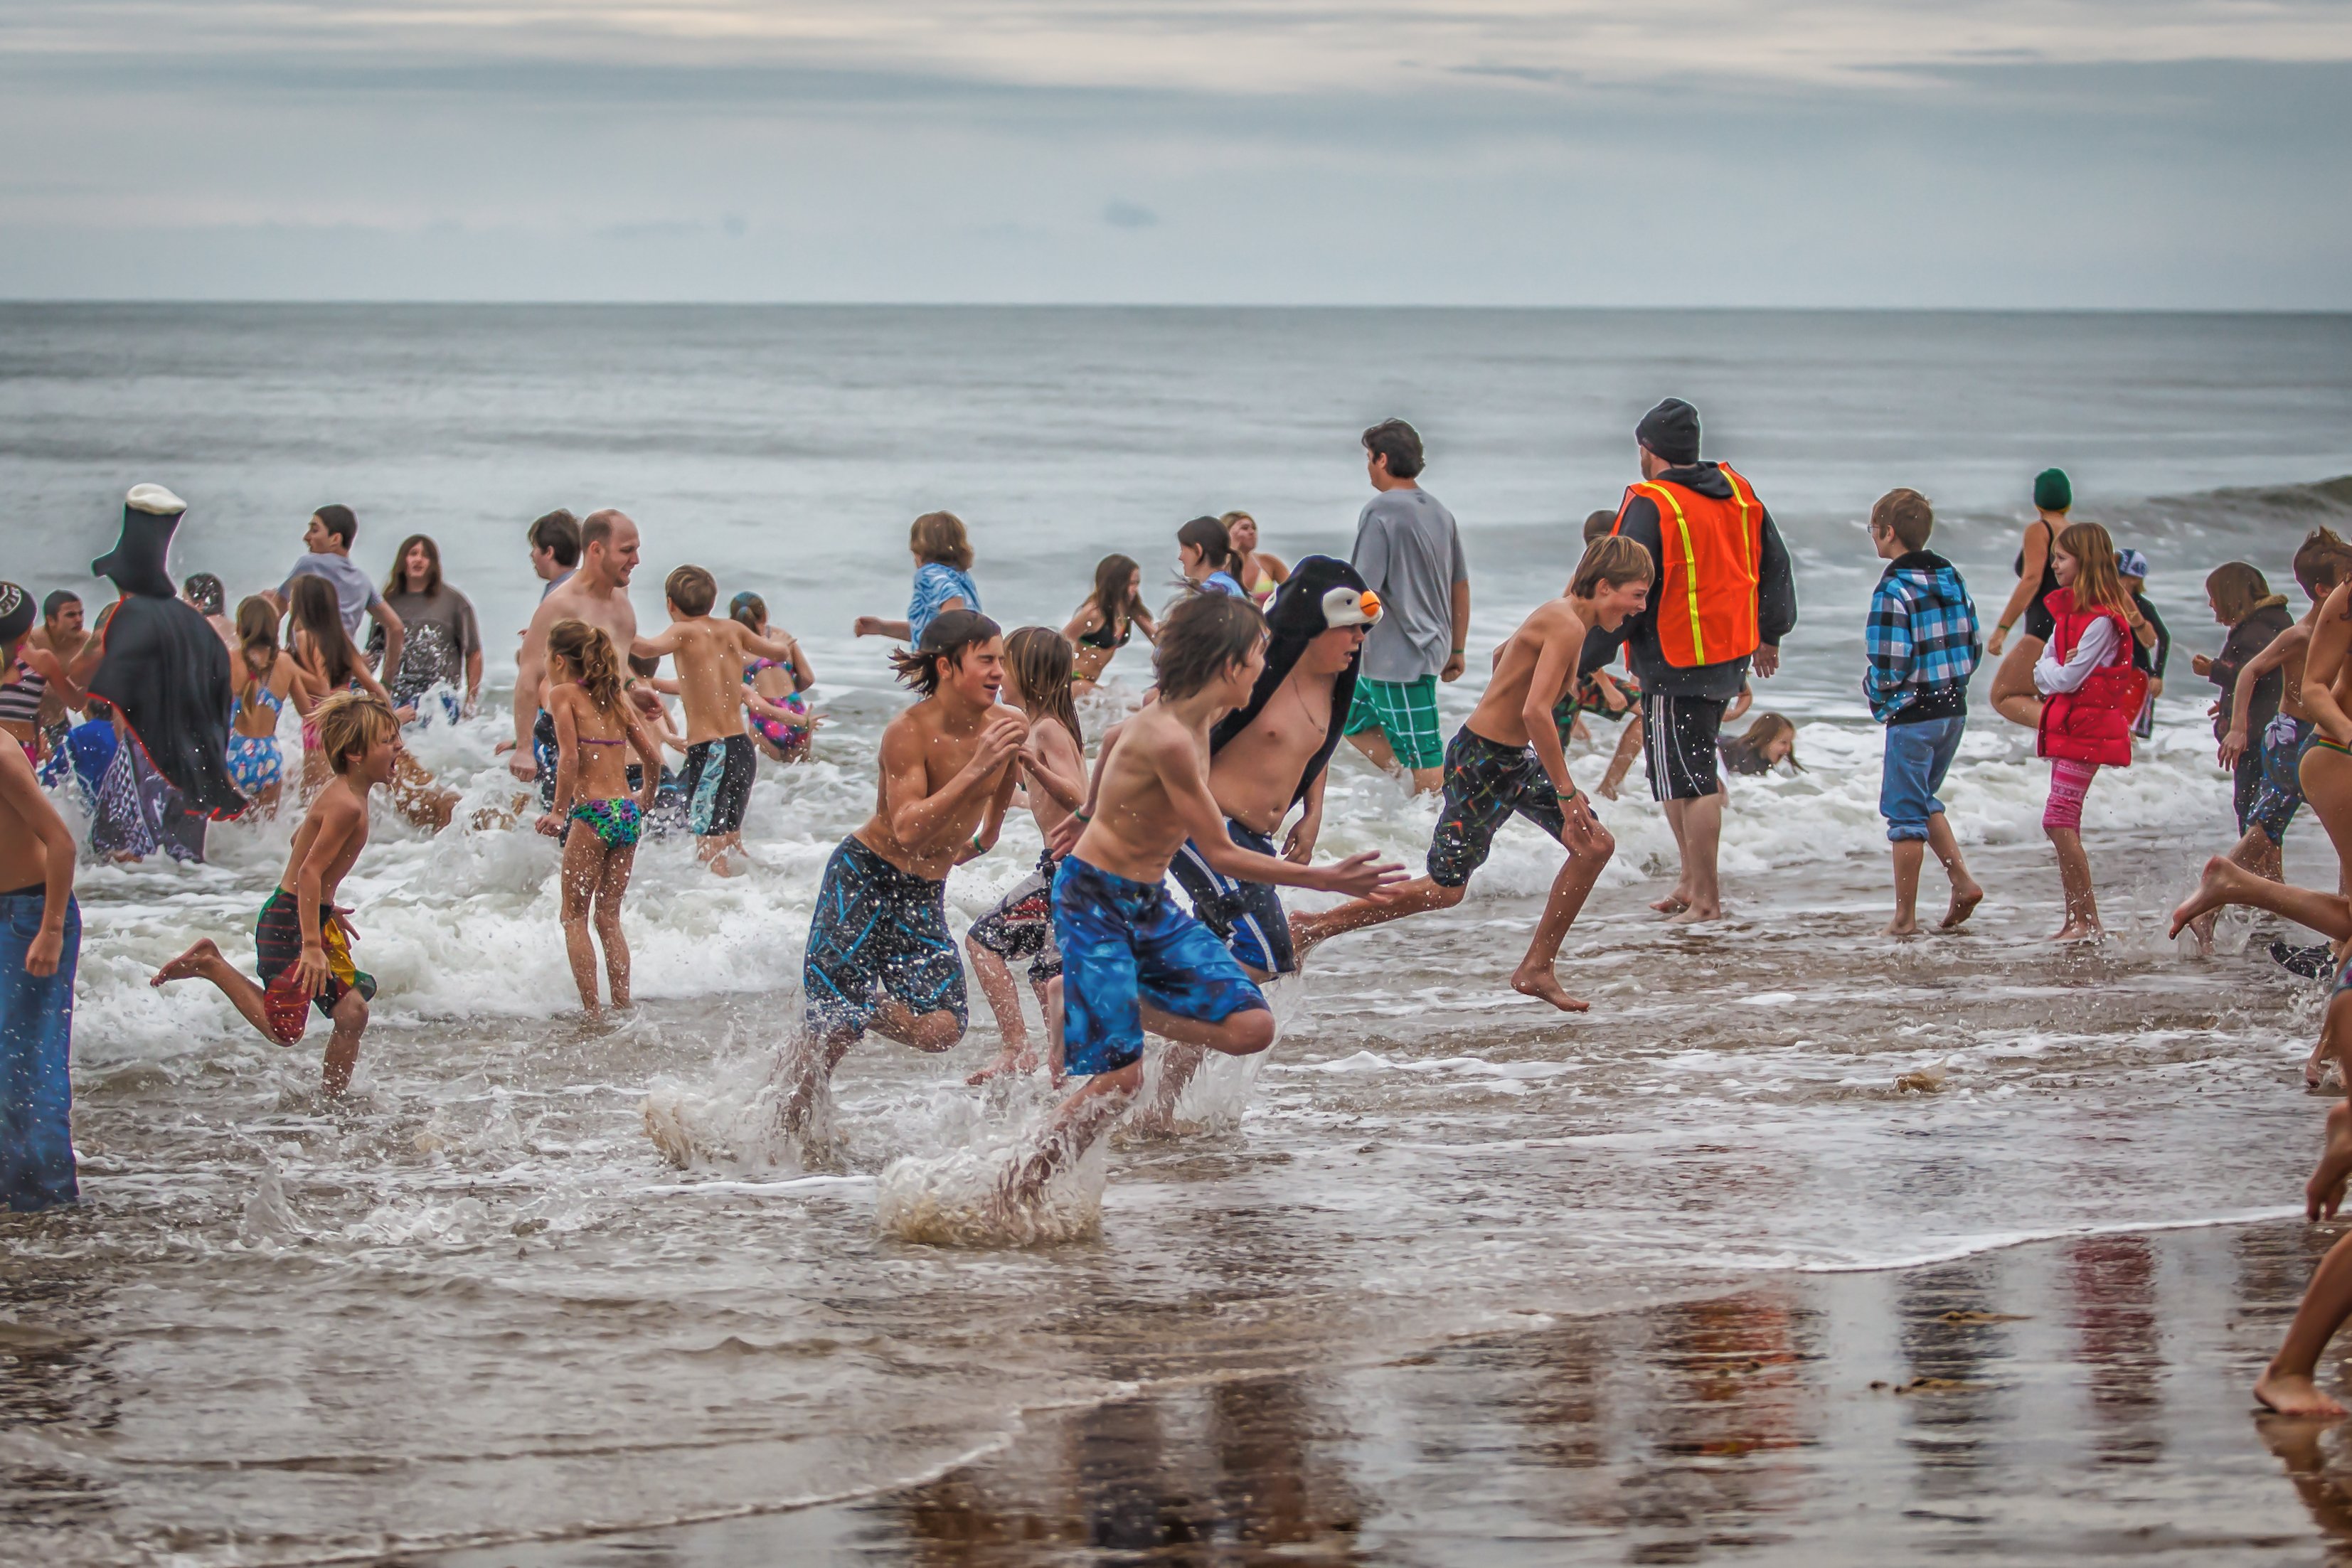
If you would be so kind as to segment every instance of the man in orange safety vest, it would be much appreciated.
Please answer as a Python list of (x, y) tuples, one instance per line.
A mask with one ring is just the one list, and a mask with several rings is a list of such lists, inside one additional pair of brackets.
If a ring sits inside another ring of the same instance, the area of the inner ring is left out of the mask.
[(1641, 482), (1628, 488), (1613, 528), (1647, 547), (1659, 573), (1647, 607), (1623, 625), (1628, 662), (1641, 683), (1644, 737), (1652, 792), (1662, 802), (1680, 851), (1681, 873), (1674, 891), (1653, 905), (1682, 924), (1717, 919), (1722, 912), (1717, 860), (1723, 808), (1717, 744), (1726, 706), (1741, 692), (1751, 666), (1759, 678), (1777, 671), (1780, 642), (1796, 624), (1797, 608), (1790, 559), (1771, 517), (1744, 476), (1722, 464), (1699, 460), (1700, 418), (1692, 404), (1670, 397), (1647, 413), (1636, 427)]

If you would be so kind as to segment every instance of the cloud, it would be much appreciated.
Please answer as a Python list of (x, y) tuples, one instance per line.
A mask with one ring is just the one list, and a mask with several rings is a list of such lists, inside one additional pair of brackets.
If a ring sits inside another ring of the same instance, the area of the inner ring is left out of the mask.
[(1123, 199), (1113, 199), (1104, 205), (1100, 215), (1104, 223), (1116, 228), (1139, 229), (1156, 225), (1159, 221), (1158, 214), (1149, 208)]

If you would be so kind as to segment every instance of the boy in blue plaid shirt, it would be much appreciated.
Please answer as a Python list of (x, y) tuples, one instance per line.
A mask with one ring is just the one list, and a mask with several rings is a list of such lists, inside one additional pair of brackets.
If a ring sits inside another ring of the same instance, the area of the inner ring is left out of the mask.
[(1984, 894), (1969, 875), (1937, 796), (1965, 729), (1968, 685), (1983, 652), (1976, 610), (1957, 569), (1926, 548), (1934, 522), (1927, 498), (1905, 487), (1882, 496), (1872, 510), (1868, 528), (1877, 555), (1889, 563), (1874, 591), (1865, 632), (1866, 663), (1863, 685), (1873, 714), (1886, 728), (1880, 807), (1892, 847), (1896, 907), (1887, 936), (1916, 935), (1916, 900), (1925, 846), (1933, 849), (1951, 881), (1951, 904), (1938, 928), (1952, 929), (1967, 920)]

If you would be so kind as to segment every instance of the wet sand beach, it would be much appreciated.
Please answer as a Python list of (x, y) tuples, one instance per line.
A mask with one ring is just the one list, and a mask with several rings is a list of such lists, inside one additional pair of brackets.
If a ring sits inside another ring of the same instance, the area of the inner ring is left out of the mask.
[(2126, 1232), (2030, 1245), (1919, 1269), (1758, 1278), (1733, 1291), (1460, 1340), (1365, 1365), (1335, 1344), (1318, 1364), (1271, 1375), (1206, 1374), (1080, 1411), (1034, 1413), (1000, 1450), (923, 1485), (854, 1503), (584, 1542), (406, 1559), (436, 1568), (652, 1563), (694, 1568), (779, 1562), (1005, 1565), (1055, 1563), (1810, 1563), (1827, 1568), (1902, 1562), (2063, 1564), (2117, 1560), (2214, 1564), (2336, 1562), (2352, 1538), (2352, 1467), (2336, 1433), (2256, 1414), (2246, 1392), (2334, 1228), (2277, 1222), (2191, 1231)]

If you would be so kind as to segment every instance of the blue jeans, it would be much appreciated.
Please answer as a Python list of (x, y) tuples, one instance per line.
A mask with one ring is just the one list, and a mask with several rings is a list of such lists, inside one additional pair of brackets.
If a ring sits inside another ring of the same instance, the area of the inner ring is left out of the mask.
[(1887, 822), (1888, 841), (1924, 841), (1928, 837), (1928, 818), (1946, 810), (1937, 795), (1944, 781), (1966, 727), (1965, 714), (1886, 727), (1879, 810)]
[(39, 931), (46, 898), (37, 892), (0, 896), (0, 1198), (11, 1210), (34, 1211), (79, 1199), (70, 1132), (69, 1053), (72, 998), (81, 931), (78, 904), (68, 902), (58, 967), (50, 977), (36, 977), (26, 971), (27, 951)]

